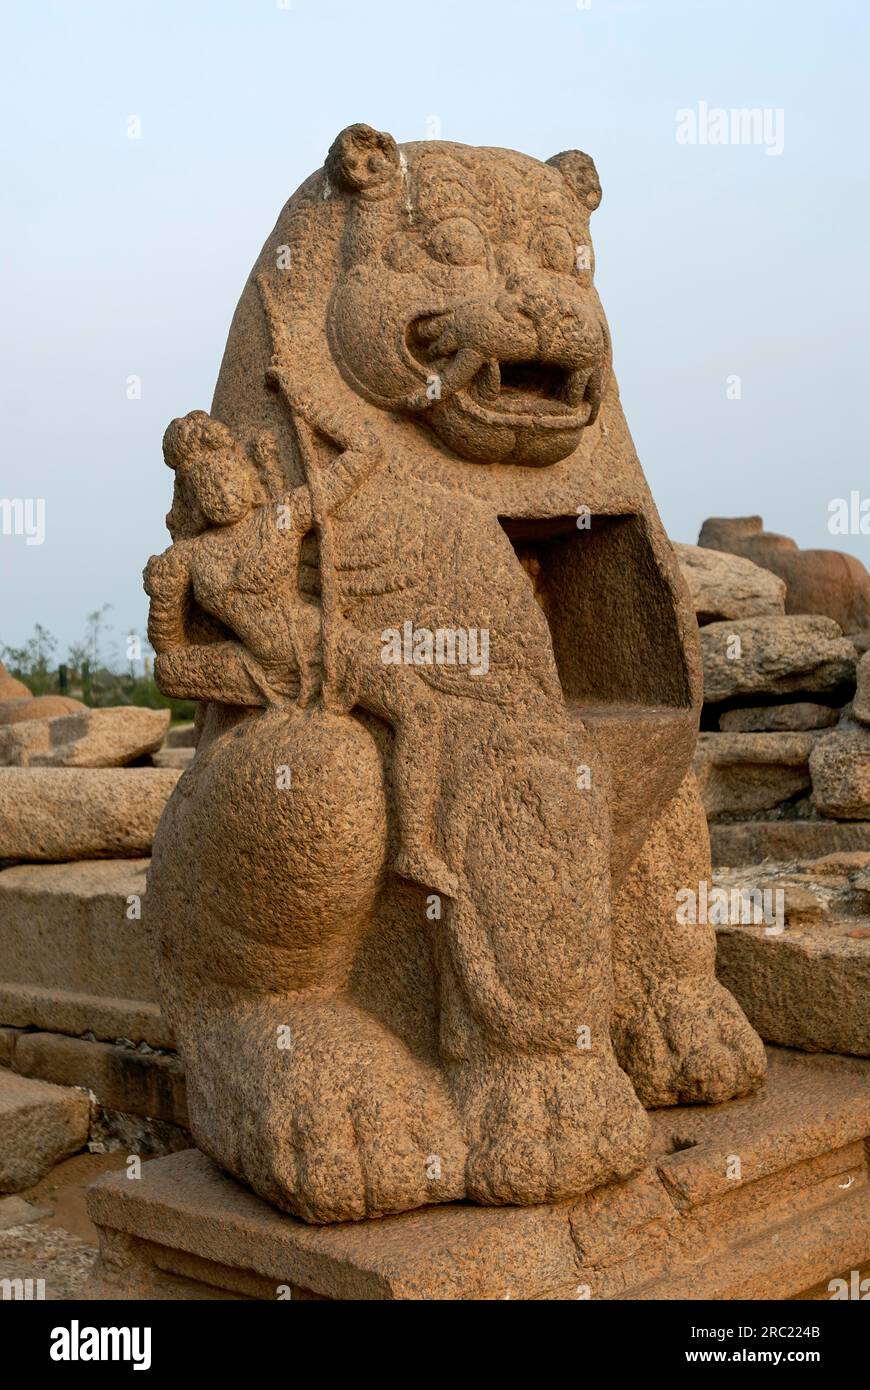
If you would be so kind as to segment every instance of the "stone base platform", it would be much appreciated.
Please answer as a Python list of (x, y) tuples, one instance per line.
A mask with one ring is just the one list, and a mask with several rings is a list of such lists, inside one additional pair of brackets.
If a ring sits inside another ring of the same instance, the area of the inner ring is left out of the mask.
[(651, 1300), (828, 1298), (827, 1280), (862, 1268), (870, 1257), (870, 1185), (865, 1141), (870, 1132), (870, 1061), (771, 1049), (769, 1080), (758, 1096), (716, 1107), (684, 1107), (654, 1112), (655, 1144), (648, 1166), (632, 1179), (555, 1207), (489, 1209), (458, 1203), (365, 1222), (317, 1228), (275, 1211), (194, 1149), (145, 1163), (139, 1181), (118, 1173), (104, 1176), (89, 1192), (89, 1214), (100, 1230), (101, 1252), (89, 1289), (89, 1298), (164, 1299), (556, 1299)]

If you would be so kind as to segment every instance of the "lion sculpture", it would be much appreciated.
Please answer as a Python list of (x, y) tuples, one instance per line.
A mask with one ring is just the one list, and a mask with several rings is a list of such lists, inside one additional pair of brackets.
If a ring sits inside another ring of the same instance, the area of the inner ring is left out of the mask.
[(703, 693), (694, 616), (620, 410), (606, 319), (596, 291), (588, 221), (601, 193), (592, 159), (576, 150), (543, 162), (510, 151), (431, 141), (398, 147), (392, 137), (358, 124), (338, 135), (322, 168), (287, 202), (250, 275), (233, 320), (212, 406), (170, 425), (163, 449), (175, 476), (170, 548), (146, 569), (157, 680), (165, 694), (200, 700), (198, 753), (172, 795), (156, 836), (145, 904), (159, 947), (164, 1006), (185, 1061), (191, 1129), (200, 1148), (271, 1203), (312, 1223), (360, 1219), (458, 1199), (493, 1205), (558, 1202), (633, 1173), (648, 1158), (648, 1108), (739, 1097), (763, 1082), (764, 1050), (734, 1000), (715, 980), (713, 928), (677, 922), (676, 893), (710, 879), (707, 827), (690, 771)]

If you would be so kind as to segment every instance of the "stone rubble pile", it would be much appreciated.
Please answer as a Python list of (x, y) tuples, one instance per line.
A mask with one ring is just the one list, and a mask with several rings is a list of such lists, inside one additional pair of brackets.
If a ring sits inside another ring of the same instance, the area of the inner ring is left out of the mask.
[(34, 696), (23, 682), (10, 675), (1, 661), (0, 663), (0, 727), (40, 719), (45, 719), (86, 710), (86, 706), (74, 699), (59, 695)]
[[(717, 927), (717, 972), (765, 1040), (807, 1050), (870, 1055), (870, 650), (870, 576), (857, 559), (832, 552), (799, 550), (793, 541), (765, 533), (760, 517), (706, 520), (697, 546), (678, 545), (675, 550), (691, 591), (700, 628), (705, 698), (695, 764), (710, 828), (716, 886), (729, 891), (738, 909)], [(775, 901), (779, 916), (769, 917), (770, 902)]]
[(171, 1034), (161, 1015), (154, 963), (142, 921), (146, 871), (156, 826), (181, 770), (193, 757), (193, 724), (169, 729), (170, 711), (130, 707), (92, 709), (60, 696), (34, 697), (0, 665), (0, 1116), (5, 1116), (10, 1153), (0, 1149), (0, 1192), (21, 1190), (71, 1152), (126, 1145), (140, 1153), (166, 1152), (188, 1143), (184, 1079)]
[(699, 547), (746, 558), (781, 579), (785, 585), (785, 613), (790, 614), (820, 614), (832, 618), (862, 653), (870, 647), (870, 573), (856, 556), (827, 549), (803, 550), (791, 538), (764, 531), (761, 516), (738, 518), (710, 518), (703, 523), (699, 537)]
[(749, 905), (752, 895), (767, 895), (771, 907), (766, 920), (755, 921), (748, 910), (717, 927), (717, 976), (737, 996), (755, 1028), (769, 1041), (808, 1051), (825, 1051), (870, 1056), (870, 852), (852, 852), (831, 854), (820, 859), (716, 869), (713, 880), (717, 887), (738, 891)]
[(857, 559), (832, 552), (799, 550), (792, 541), (764, 532), (761, 518), (710, 519), (702, 526), (699, 546), (676, 545), (677, 555), (690, 588), (700, 629), (706, 700), (695, 763), (711, 828), (714, 862), (734, 864), (771, 857), (816, 857), (838, 851), (870, 849), (870, 652), (861, 654), (870, 637), (870, 577)]

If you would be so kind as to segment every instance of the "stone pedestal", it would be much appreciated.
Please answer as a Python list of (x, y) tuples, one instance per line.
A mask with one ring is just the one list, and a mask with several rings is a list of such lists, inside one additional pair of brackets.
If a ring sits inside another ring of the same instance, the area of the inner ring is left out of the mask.
[(276, 1211), (226, 1175), (197, 1150), (190, 1150), (146, 1163), (138, 1181), (118, 1172), (104, 1177), (90, 1190), (89, 1213), (100, 1229), (101, 1253), (90, 1288), (91, 1298), (198, 1299), (578, 1299), (629, 1300), (829, 1297), (828, 1280), (863, 1266), (870, 1257), (870, 1200), (865, 1141), (870, 1132), (870, 1062), (824, 1055), (812, 1057), (772, 1047), (768, 1080), (759, 1095), (713, 1107), (682, 1107), (654, 1112), (655, 1144), (648, 1165), (637, 1176), (561, 1205), (521, 1208), (484, 1208), (466, 1204), (436, 1206), (377, 1220), (316, 1228)]

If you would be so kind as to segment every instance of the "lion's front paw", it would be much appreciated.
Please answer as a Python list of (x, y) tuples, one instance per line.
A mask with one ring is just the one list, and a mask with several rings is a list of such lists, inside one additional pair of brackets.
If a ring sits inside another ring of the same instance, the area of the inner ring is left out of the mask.
[(315, 1224), (378, 1216), (463, 1197), (466, 1148), (458, 1120), (438, 1074), (411, 1055), (406, 1046), (379, 1021), (345, 999), (296, 1001), (283, 1005), (274, 996), (249, 1008), (237, 1034), (226, 1033), (220, 1068), (225, 1074), (201, 1124), (193, 1124), (201, 1144), (214, 1158), (274, 1205)]
[(682, 980), (648, 996), (616, 1019), (613, 1029), (614, 1044), (620, 1064), (630, 1077), (639, 1098), (648, 1108), (685, 1103), (719, 1103), (748, 1093), (760, 1087), (766, 1075), (766, 1059), (763, 1045), (732, 995), (714, 978)]
[[(284, 1125), (286, 1143), (273, 1147), (272, 1180), (277, 1184), (270, 1195), (277, 1204), (311, 1222), (324, 1223), (390, 1214), (464, 1196), (463, 1166), (464, 1148), (455, 1131), (432, 1113), (431, 1101), (407, 1075), (391, 1081), (377, 1075), (354, 1077), (352, 1095), (317, 1086), (291, 1106)], [(270, 1142), (266, 1135), (264, 1157)]]
[(612, 1059), (602, 1060), (577, 1053), (492, 1058), (472, 1065), (458, 1080), (457, 1091), (474, 1139), (469, 1148), (466, 1176), (468, 1198), (484, 1204), (530, 1204), (557, 1201), (576, 1196), (597, 1186), (625, 1178), (645, 1163), (649, 1148), (649, 1124), (627, 1078)]

